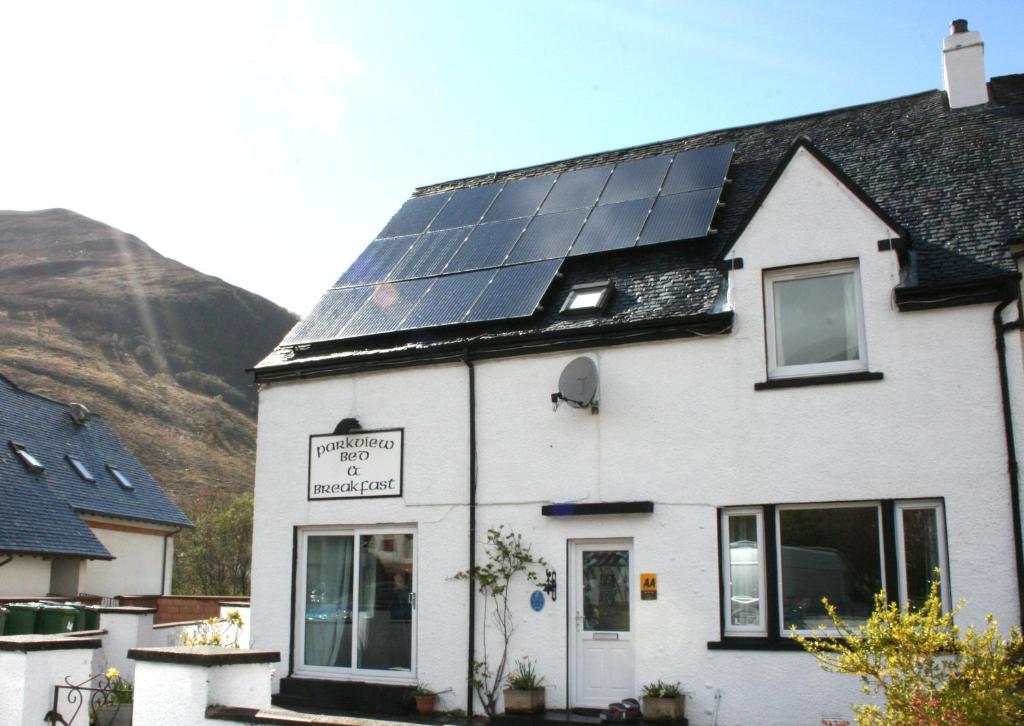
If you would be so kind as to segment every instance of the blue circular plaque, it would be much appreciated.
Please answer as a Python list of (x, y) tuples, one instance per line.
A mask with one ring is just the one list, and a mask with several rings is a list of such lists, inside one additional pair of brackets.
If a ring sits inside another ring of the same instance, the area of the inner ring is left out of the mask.
[(544, 608), (544, 596), (542, 592), (538, 590), (532, 592), (530, 599), (530, 603), (531, 607), (534, 611), (539, 612)]

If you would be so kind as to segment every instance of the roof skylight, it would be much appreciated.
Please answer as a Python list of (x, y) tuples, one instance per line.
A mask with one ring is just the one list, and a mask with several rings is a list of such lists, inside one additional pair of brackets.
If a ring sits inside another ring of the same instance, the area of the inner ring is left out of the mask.
[(24, 445), (18, 444), (14, 442), (9, 442), (12, 449), (28, 470), (34, 473), (42, 472), (45, 468), (36, 457), (27, 450)]
[(117, 468), (108, 464), (107, 467), (110, 472), (122, 488), (131, 491), (135, 489), (134, 485), (127, 476)]
[(86, 481), (95, 483), (96, 480), (87, 467), (82, 461), (74, 457), (67, 455), (66, 457), (71, 466), (82, 479)]
[(612, 282), (606, 280), (598, 282), (578, 284), (571, 289), (567, 298), (561, 309), (562, 315), (574, 315), (599, 314), (603, 313), (607, 306), (614, 288)]

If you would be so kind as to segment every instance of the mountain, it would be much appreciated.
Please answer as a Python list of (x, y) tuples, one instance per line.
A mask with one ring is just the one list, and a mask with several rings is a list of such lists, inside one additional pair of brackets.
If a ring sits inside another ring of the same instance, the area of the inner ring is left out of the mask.
[(83, 403), (107, 422), (168, 492), (190, 512), (197, 500), (223, 493), (238, 493), (252, 489), (255, 443), (255, 390), (245, 369), (260, 361), (296, 322), (296, 316), (268, 300), (165, 257), (134, 236), (66, 209), (29, 212), (0, 212), (0, 371), (21, 387), (59, 400)]

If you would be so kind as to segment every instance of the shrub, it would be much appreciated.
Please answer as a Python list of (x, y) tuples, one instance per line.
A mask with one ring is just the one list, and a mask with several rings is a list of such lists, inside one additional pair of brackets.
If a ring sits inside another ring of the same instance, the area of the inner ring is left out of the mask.
[(523, 657), (515, 662), (508, 675), (506, 680), (509, 687), (514, 690), (535, 690), (542, 687), (544, 681), (543, 676), (537, 676), (536, 667), (527, 657)]
[(657, 681), (647, 684), (642, 687), (642, 696), (652, 698), (675, 698), (682, 695), (681, 686), (679, 682), (673, 683), (667, 683), (659, 679)]
[(963, 603), (943, 614), (937, 580), (932, 585), (929, 597), (916, 609), (887, 601), (884, 591), (875, 596), (874, 610), (866, 623), (854, 629), (843, 622), (827, 599), (822, 599), (838, 637), (825, 631), (810, 637), (796, 635), (796, 640), (815, 657), (825, 671), (859, 676), (864, 694), (885, 697), (884, 705), (853, 704), (858, 726), (1008, 726), (1024, 722), (1024, 696), (1018, 687), (1024, 676), (1024, 666), (1019, 662), (1023, 639), (1015, 627), (1005, 639), (999, 633), (993, 616), (987, 616), (985, 629), (979, 632), (972, 626), (962, 633), (953, 622)]

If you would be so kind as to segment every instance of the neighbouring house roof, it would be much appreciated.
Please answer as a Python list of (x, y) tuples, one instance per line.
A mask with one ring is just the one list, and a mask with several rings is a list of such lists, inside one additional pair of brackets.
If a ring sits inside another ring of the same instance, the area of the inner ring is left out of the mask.
[[(127, 450), (113, 431), (94, 415), (81, 425), (72, 420), (68, 405), (24, 390), (0, 374), (0, 553), (32, 553), (110, 559), (110, 555), (79, 515), (93, 514), (164, 525), (192, 527), (191, 521), (169, 498), (139, 461)], [(34, 471), (19, 458), (14, 446), (23, 446), (42, 467), (42, 471)], [(72, 466), (69, 456), (81, 461), (96, 482), (86, 481)], [(121, 472), (132, 482), (130, 491), (117, 482), (110, 466)]]
[[(461, 349), (499, 349), (503, 346), (612, 334), (630, 335), (631, 331), (690, 320), (728, 329), (728, 314), (723, 308), (726, 279), (721, 263), (798, 138), (811, 146), (907, 235), (901, 254), (902, 280), (897, 290), (898, 302), (942, 290), (964, 291), (953, 304), (993, 299), (1017, 273), (1008, 242), (1024, 234), (1024, 74), (992, 78), (989, 104), (950, 111), (944, 91), (934, 91), (795, 118), (724, 130), (421, 187), (414, 196), (427, 196), (452, 190), (724, 144), (734, 144), (735, 153), (714, 225), (718, 232), (702, 240), (663, 244), (566, 259), (543, 301), (543, 309), (531, 317), (480, 324), (468, 324), (298, 345), (281, 345), (254, 369), (259, 379), (368, 361), (405, 360)], [(558, 314), (573, 284), (612, 279), (616, 291), (608, 311), (601, 317), (568, 318)], [(310, 325), (340, 313), (320, 305), (299, 325)]]

